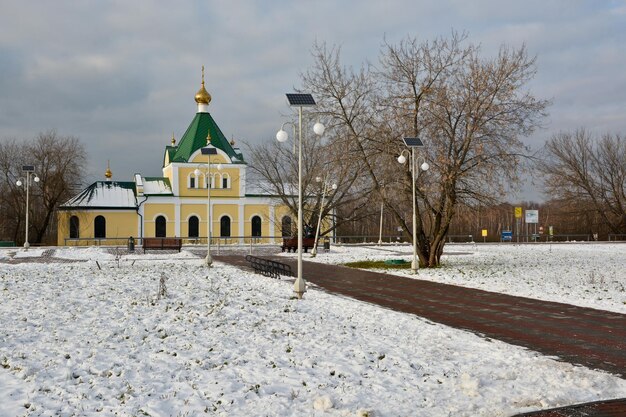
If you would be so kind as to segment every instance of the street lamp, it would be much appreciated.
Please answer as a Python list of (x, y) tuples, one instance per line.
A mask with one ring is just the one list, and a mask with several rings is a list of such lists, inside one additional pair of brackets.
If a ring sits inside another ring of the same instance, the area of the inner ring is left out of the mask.
[[(416, 182), (419, 175), (416, 164), (416, 149), (424, 146), (420, 138), (404, 138), (403, 140), (405, 144), (411, 151), (412, 188), (413, 212), (413, 258), (411, 266), (413, 274), (418, 274), (419, 264), (417, 254), (417, 221), (416, 198)], [(403, 150), (397, 159), (399, 163), (404, 164), (406, 161), (404, 154), (407, 150)], [(420, 167), (421, 170), (426, 171), (429, 169), (429, 164), (424, 160)]]
[[(211, 228), (212, 224), (211, 209), (211, 178), (210, 171), (211, 173), (210, 156), (213, 155), (217, 155), (217, 150), (210, 142), (210, 133), (207, 137), (207, 146), (201, 148), (201, 152), (203, 155), (207, 155), (207, 163), (205, 181), (207, 188), (207, 255), (204, 262), (209, 269), (212, 265), (213, 261), (210, 253), (211, 245)], [(202, 172), (199, 168), (200, 164), (193, 172), (198, 179)], [(221, 164), (218, 164), (216, 169), (221, 170)]]
[(31, 180), (31, 176), (34, 176), (33, 180), (37, 183), (40, 179), (34, 171), (34, 165), (24, 165), (22, 168), (27, 178), (19, 178), (16, 183), (17, 186), (20, 187), (25, 183), (26, 191), (26, 215), (25, 240), (24, 247), (27, 251), (30, 246), (28, 236), (29, 232), (29, 191)]
[[(299, 133), (298, 148), (298, 243), (297, 278), (294, 284), (294, 291), (300, 300), (306, 290), (306, 285), (302, 275), (302, 250), (303, 244), (302, 211), (302, 115), (303, 107), (311, 107), (316, 105), (316, 104), (311, 94), (296, 94), (288, 93), (286, 95), (290, 106), (298, 108), (299, 117), (298, 128)], [(277, 141), (284, 142), (288, 140), (288, 133), (281, 127), (276, 136)], [(325, 128), (322, 123), (318, 122), (312, 127), (316, 135), (321, 136), (324, 132)]]
[(319, 183), (322, 182), (322, 197), (320, 207), (320, 213), (319, 213), (314, 245), (311, 253), (311, 257), (315, 257), (317, 253), (318, 240), (320, 231), (323, 210), (324, 206), (325, 196), (328, 191), (337, 189), (337, 183), (329, 184), (326, 177), (324, 180), (323, 178), (318, 176), (315, 181)]

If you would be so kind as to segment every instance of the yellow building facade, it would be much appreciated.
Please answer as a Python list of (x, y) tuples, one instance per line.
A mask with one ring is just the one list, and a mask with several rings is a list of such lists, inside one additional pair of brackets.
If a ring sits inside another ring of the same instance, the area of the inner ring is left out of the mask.
[(203, 74), (201, 87), (195, 97), (197, 112), (178, 143), (172, 138), (171, 145), (165, 147), (161, 177), (145, 177), (137, 173), (132, 181), (113, 181), (108, 166), (104, 181), (97, 181), (60, 206), (58, 213), (58, 245), (124, 244), (131, 236), (135, 239), (146, 237), (181, 237), (184, 243), (205, 243), (209, 234), (208, 223), (211, 218), (211, 235), (214, 241), (218, 239), (223, 243), (246, 243), (250, 241), (271, 243), (278, 242), (282, 236), (291, 236), (292, 213), (274, 197), (252, 189), (247, 184), (246, 178), (248, 166), (240, 150), (233, 141), (229, 142), (213, 119), (208, 109), (211, 97), (205, 88)]

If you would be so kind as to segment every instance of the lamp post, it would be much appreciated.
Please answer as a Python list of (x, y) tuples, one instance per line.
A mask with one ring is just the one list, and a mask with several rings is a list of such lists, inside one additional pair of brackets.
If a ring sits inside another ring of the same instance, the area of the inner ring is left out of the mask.
[(26, 189), (26, 209), (25, 240), (24, 247), (27, 251), (30, 246), (28, 234), (29, 234), (29, 191), (31, 180), (31, 176), (34, 176), (33, 180), (37, 183), (40, 179), (34, 171), (34, 165), (24, 165), (22, 168), (26, 176), (25, 178), (19, 178), (16, 183), (17, 186), (20, 187), (24, 184)]
[[(298, 126), (299, 135), (298, 146), (298, 241), (297, 279), (294, 284), (294, 291), (300, 300), (306, 290), (306, 285), (302, 275), (302, 252), (303, 240), (302, 216), (303, 212), (302, 207), (302, 115), (303, 107), (311, 107), (316, 105), (316, 104), (311, 94), (298, 94), (288, 93), (286, 95), (290, 106), (298, 108), (299, 119)], [(276, 135), (276, 139), (280, 142), (285, 142), (288, 138), (288, 133), (281, 128)], [(325, 128), (323, 124), (317, 122), (313, 128), (314, 132), (319, 136), (323, 135)]]
[(325, 196), (328, 191), (337, 189), (337, 184), (333, 183), (332, 185), (328, 183), (327, 178), (323, 179), (318, 176), (315, 181), (319, 183), (323, 181), (322, 186), (322, 197), (320, 207), (320, 213), (319, 213), (314, 244), (311, 254), (311, 257), (315, 257), (317, 253), (318, 240), (320, 231), (323, 210), (324, 206)]
[[(210, 155), (217, 155), (217, 150), (210, 142), (210, 134), (207, 138), (207, 146), (201, 148), (201, 152), (203, 155), (207, 155), (207, 165), (205, 178), (205, 182), (207, 186), (207, 255), (205, 259), (205, 263), (208, 268), (211, 268), (213, 262), (210, 251), (211, 247), (211, 228), (212, 224), (211, 209), (211, 168)], [(200, 177), (201, 171), (198, 166), (194, 171), (196, 178)], [(217, 169), (221, 170), (221, 164), (218, 164)]]
[[(419, 175), (416, 164), (416, 148), (422, 147), (424, 146), (420, 138), (404, 138), (403, 140), (405, 144), (411, 151), (412, 190), (413, 210), (413, 258), (411, 266), (413, 275), (418, 273), (419, 265), (417, 254), (417, 221), (416, 198), (416, 182)], [(403, 164), (407, 161), (404, 155), (405, 149), (397, 159), (399, 163)], [(429, 164), (424, 160), (420, 167), (421, 170), (426, 171), (429, 169)]]
[(378, 246), (381, 246), (382, 244), (382, 234), (383, 222), (383, 218), (384, 202), (381, 202), (380, 214), (379, 231), (379, 235)]

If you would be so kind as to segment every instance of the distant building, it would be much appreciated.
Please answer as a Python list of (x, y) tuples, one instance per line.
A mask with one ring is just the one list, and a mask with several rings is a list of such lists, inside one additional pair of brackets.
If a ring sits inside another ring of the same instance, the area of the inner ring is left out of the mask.
[[(291, 235), (292, 216), (287, 207), (281, 204), (279, 199), (249, 188), (246, 184), (246, 171), (248, 166), (240, 149), (236, 147), (234, 141), (228, 141), (208, 111), (211, 96), (205, 89), (203, 71), (201, 88), (195, 96), (197, 112), (177, 145), (173, 136), (163, 155), (162, 177), (145, 177), (136, 173), (132, 181), (114, 181), (108, 164), (105, 174), (106, 181), (97, 181), (60, 206), (58, 213), (58, 245), (71, 245), (114, 244), (132, 237), (183, 237), (186, 243), (207, 241), (207, 186), (211, 187), (212, 236), (225, 238), (226, 242), (249, 241), (243, 237), (265, 237), (264, 242), (273, 241), (269, 237)], [(208, 146), (215, 148), (217, 154), (207, 155), (201, 151)], [(207, 172), (207, 163), (210, 156), (210, 168)]]

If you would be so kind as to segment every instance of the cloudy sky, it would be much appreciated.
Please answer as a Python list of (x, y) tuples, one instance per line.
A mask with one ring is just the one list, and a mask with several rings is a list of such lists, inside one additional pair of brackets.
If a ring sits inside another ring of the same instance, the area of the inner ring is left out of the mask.
[(206, 65), (206, 85), (213, 98), (209, 110), (227, 137), (254, 142), (273, 140), (276, 131), (289, 111), (283, 94), (299, 85), (299, 74), (312, 64), (310, 49), (315, 40), (341, 46), (345, 64), (357, 67), (365, 60), (375, 63), (384, 37), (393, 44), (408, 35), (425, 40), (448, 35), (452, 29), (467, 32), (472, 43), (481, 44), (484, 55), (489, 57), (503, 43), (516, 47), (526, 44), (530, 54), (537, 56), (538, 73), (531, 85), (534, 94), (553, 101), (545, 128), (527, 140), (536, 147), (554, 132), (584, 127), (599, 133), (608, 131), (626, 133), (626, 0), (552, 0), (548, 1), (460, 0), (427, 1), (423, 0), (213, 1), (47, 1), (1, 0), (0, 5), (0, 138), (26, 139), (51, 128), (60, 134), (78, 136), (89, 152), (89, 172), (83, 184), (102, 178), (109, 158), (115, 180), (130, 180), (136, 171), (148, 176), (160, 176), (162, 154), (173, 133), (178, 140), (197, 111), (193, 97), (200, 85), (200, 66)]

